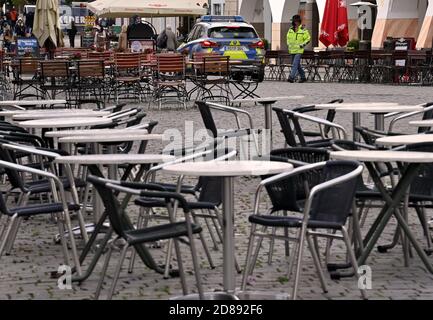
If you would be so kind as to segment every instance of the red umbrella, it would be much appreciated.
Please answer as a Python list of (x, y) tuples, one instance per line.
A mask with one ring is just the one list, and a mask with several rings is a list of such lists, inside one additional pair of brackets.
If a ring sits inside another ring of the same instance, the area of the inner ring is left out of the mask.
[(321, 27), (320, 40), (327, 48), (331, 45), (338, 46), (336, 45), (344, 46), (348, 43), (349, 39), (348, 20), (346, 0), (327, 0)]

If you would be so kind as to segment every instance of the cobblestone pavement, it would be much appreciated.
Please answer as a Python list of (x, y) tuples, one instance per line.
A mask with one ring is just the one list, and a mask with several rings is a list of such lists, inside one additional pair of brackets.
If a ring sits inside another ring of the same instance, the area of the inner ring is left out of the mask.
[[(55, 224), (46, 218), (37, 218), (23, 221), (12, 254), (0, 258), (0, 299), (92, 299), (102, 265), (102, 260), (89, 279), (80, 285), (74, 285), (72, 290), (58, 290), (56, 279), (51, 279), (50, 275), (62, 262), (61, 247), (53, 243), (53, 237), (57, 230)], [(356, 84), (295, 84), (267, 82), (261, 85), (258, 92), (262, 96), (305, 95), (305, 100), (298, 102), (304, 104), (323, 103), (339, 97), (347, 101), (395, 101), (406, 104), (415, 104), (433, 101), (432, 88), (406, 87)], [(410, 267), (404, 267), (401, 245), (386, 254), (379, 254), (375, 249), (368, 261), (373, 273), (372, 283), (373, 288), (367, 292), (371, 299), (433, 299), (433, 276), (427, 273), (421, 262), (416, 255), (410, 261)], [(128, 274), (125, 266), (118, 283), (115, 299), (166, 299), (181, 293), (180, 280), (176, 278), (166, 280), (160, 275), (144, 267), (140, 261), (132, 274)], [(259, 291), (285, 293), (290, 292), (292, 283), (286, 281), (287, 259), (284, 255), (284, 244), (276, 242), (273, 264), (268, 265), (267, 261), (269, 244), (265, 240), (249, 289)], [(356, 280), (351, 278), (334, 281), (327, 275), (329, 293), (322, 294), (311, 257), (307, 254), (303, 265), (299, 296), (303, 299), (360, 299)], [(259, 179), (238, 178), (235, 185), (236, 215), (236, 248), (237, 258), (241, 265), (244, 265), (249, 229), (247, 218), (251, 211), (253, 195)], [(148, 119), (160, 121), (155, 132), (162, 132), (167, 129), (177, 128), (183, 132), (185, 125), (184, 120), (193, 121), (196, 130), (203, 127), (199, 112), (193, 108), (186, 110), (165, 109), (160, 111), (152, 108), (148, 112)], [(201, 247), (199, 245), (202, 278), (206, 291), (222, 290), (222, 250), (211, 252), (216, 265), (216, 270), (211, 270)], [(263, 126), (263, 109), (259, 106), (244, 106), (253, 116), (256, 127)], [(412, 211), (409, 216), (411, 226), (420, 241), (425, 244), (421, 229), (415, 215)], [(343, 262), (345, 258), (344, 250), (340, 243), (335, 243), (332, 252), (332, 260)], [(396, 225), (393, 220), (379, 242), (383, 244), (391, 240)], [(351, 130), (351, 116), (338, 113), (335, 121)], [(232, 119), (221, 114), (217, 119), (222, 128), (228, 128), (234, 125)], [(188, 248), (182, 245), (182, 250), (188, 270), (192, 270)], [(163, 249), (150, 249), (156, 260), (163, 264)], [(364, 234), (377, 214), (377, 210), (371, 210), (364, 228)], [(191, 271), (188, 275), (188, 283), (191, 290), (196, 292), (193, 275)], [(161, 150), (161, 144), (152, 141), (149, 152), (157, 152)], [(363, 116), (363, 125), (373, 126), (373, 117)], [(108, 274), (112, 275), (119, 253), (113, 257)], [(283, 146), (281, 134), (276, 133), (275, 147)], [(404, 132), (412, 132), (413, 130), (399, 125), (398, 130)], [(136, 208), (130, 206), (129, 211), (133, 218), (136, 214)], [(111, 282), (110, 275), (103, 292), (104, 296)], [(281, 106), (292, 107), (296, 104), (280, 103)], [(275, 128), (280, 127), (275, 116), (274, 121)], [(237, 279), (239, 287), (241, 279), (240, 275)], [(86, 217), (91, 222), (91, 215)]]

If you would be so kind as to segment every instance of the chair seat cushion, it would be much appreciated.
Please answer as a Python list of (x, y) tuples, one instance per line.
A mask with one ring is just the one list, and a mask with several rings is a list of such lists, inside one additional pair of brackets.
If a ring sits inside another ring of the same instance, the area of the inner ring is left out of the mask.
[[(50, 181), (45, 179), (41, 179), (41, 180), (34, 181), (27, 183), (26, 183), (25, 187), (33, 194), (48, 192), (51, 192), (51, 186)], [(76, 188), (81, 188), (86, 186), (86, 182), (80, 179), (74, 179)], [(65, 189), (70, 189), (71, 185), (69, 181), (66, 177), (62, 177), (61, 180)]]
[[(300, 228), (302, 225), (302, 218), (297, 217), (293, 217), (268, 215), (252, 215), (248, 218), (251, 223), (262, 225), (268, 227), (273, 227), (296, 228)], [(320, 221), (309, 220), (307, 227), (311, 229), (329, 229), (338, 230), (343, 226), (339, 223)]]
[[(16, 214), (20, 217), (26, 217), (44, 214), (49, 214), (61, 212), (63, 211), (63, 205), (60, 203), (52, 203), (48, 204), (33, 205), (24, 207), (13, 208), (9, 210), (11, 216)], [(68, 204), (68, 211), (78, 211), (80, 208), (80, 206), (76, 204)]]
[[(142, 207), (147, 208), (165, 208), (166, 206), (166, 202), (162, 200), (153, 199), (145, 198), (139, 198), (135, 200), (135, 204)], [(212, 203), (208, 202), (188, 202), (188, 205), (191, 210), (211, 210), (215, 209), (216, 205)]]
[[(188, 236), (187, 226), (187, 222), (180, 222), (176, 223), (168, 224), (154, 226), (143, 229), (134, 230), (130, 230), (125, 232), (126, 241), (127, 241), (129, 245), (133, 245), (143, 243), (150, 242), (167, 239), (184, 236)], [(193, 234), (201, 232), (202, 228), (198, 225), (192, 224), (192, 230)]]

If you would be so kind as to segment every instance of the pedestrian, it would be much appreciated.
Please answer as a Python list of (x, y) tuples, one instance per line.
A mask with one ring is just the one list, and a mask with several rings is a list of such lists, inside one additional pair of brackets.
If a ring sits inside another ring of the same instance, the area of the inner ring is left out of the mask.
[(128, 45), (127, 32), (128, 28), (127, 25), (122, 25), (121, 31), (119, 35), (118, 47), (118, 51), (121, 52), (125, 52), (127, 49)]
[(12, 28), (16, 28), (15, 27), (18, 17), (18, 13), (14, 5), (12, 9), (11, 8), (9, 15), (10, 13), (10, 19)]
[(13, 34), (10, 25), (6, 23), (4, 27), (3, 40), (4, 38), (4, 46), (10, 53), (12, 43), (13, 41)]
[(106, 47), (106, 40), (107, 38), (106, 33), (103, 27), (101, 26), (100, 25), (95, 35), (95, 40), (94, 38), (96, 50), (99, 51), (105, 51)]
[(300, 83), (307, 82), (306, 76), (301, 64), (302, 55), (304, 51), (305, 46), (309, 44), (311, 40), (310, 32), (302, 25), (302, 18), (298, 15), (294, 15), (292, 19), (292, 25), (287, 34), (287, 44), (289, 52), (292, 56), (292, 68), (287, 82), (294, 83), (299, 73), (300, 79)]
[(22, 18), (19, 18), (16, 23), (14, 30), (17, 37), (25, 37), (26, 35), (26, 28), (24, 22)]
[(166, 49), (167, 47), (167, 39), (166, 30), (164, 30), (158, 35), (156, 44), (158, 49), (159, 50), (161, 51)]
[(70, 47), (73, 48), (75, 47), (75, 39), (77, 32), (77, 28), (75, 24), (75, 21), (72, 20), (70, 24), (70, 27), (67, 32), (69, 37)]
[(167, 51), (173, 52), (176, 51), (177, 47), (178, 47), (177, 38), (176, 34), (173, 32), (171, 26), (167, 26), (165, 31), (167, 40), (166, 43), (166, 47)]

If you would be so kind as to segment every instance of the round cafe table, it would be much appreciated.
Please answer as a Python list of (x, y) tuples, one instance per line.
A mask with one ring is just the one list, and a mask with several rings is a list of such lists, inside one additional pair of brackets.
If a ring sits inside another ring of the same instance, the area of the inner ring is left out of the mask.
[(146, 134), (148, 133), (146, 129), (133, 129), (123, 128), (121, 129), (93, 129), (71, 130), (53, 131), (45, 133), (45, 137), (52, 138), (61, 138), (73, 136), (82, 136), (103, 135), (116, 135), (126, 133), (135, 135), (136, 134)]
[[(71, 183), (74, 183), (72, 165), (114, 165), (123, 164), (140, 165), (142, 166), (156, 164), (171, 161), (175, 159), (173, 156), (156, 154), (97, 154), (93, 155), (83, 155), (59, 157), (54, 162), (65, 166), (67, 174), (70, 178)], [(79, 258), (79, 263), (82, 264), (85, 260), (93, 245), (98, 235), (104, 226), (104, 222), (108, 219), (105, 210), (101, 210), (101, 207), (98, 205), (93, 209), (102, 211), (97, 221), (95, 225), (90, 225), (85, 227), (93, 231), (91, 236)], [(106, 234), (102, 242), (100, 242), (97, 250), (84, 274), (72, 277), (72, 282), (82, 282), (90, 276), (112, 235), (111, 228)], [(140, 249), (136, 251), (145, 265), (151, 269), (163, 272), (154, 260), (146, 247), (140, 245)], [(139, 181), (144, 171), (140, 170), (134, 181)], [(125, 222), (130, 224), (131, 228), (135, 228), (126, 216)], [(100, 199), (95, 203), (100, 204)], [(95, 216), (100, 214), (96, 213)]]
[(378, 145), (391, 147), (392, 146), (397, 146), (414, 144), (421, 143), (433, 143), (433, 134), (416, 134), (412, 135), (405, 135), (393, 136), (385, 137), (377, 139), (375, 143)]
[[(377, 188), (381, 194), (385, 203), (379, 215), (364, 239), (364, 249), (358, 260), (359, 265), (364, 265), (366, 261), (391, 218), (394, 215), (407, 238), (412, 244), (428, 271), (433, 274), (433, 267), (423, 249), (411, 231), (409, 226), (399, 210), (401, 203), (403, 202), (412, 181), (418, 173), (420, 166), (425, 163), (429, 163), (433, 162), (433, 153), (394, 151), (339, 151), (337, 152), (331, 152), (330, 157), (335, 160), (354, 160), (364, 162)], [(384, 185), (375, 168), (373, 163), (388, 163), (395, 162), (405, 165), (400, 165), (402, 176), (391, 194)]]
[(27, 107), (37, 105), (37, 106), (41, 106), (50, 105), (50, 106), (58, 104), (66, 104), (67, 102), (66, 100), (62, 99), (57, 99), (55, 100), (10, 100), (0, 101), (0, 107), (5, 106), (18, 106)]
[(231, 103), (240, 105), (250, 103), (256, 103), (260, 104), (264, 107), (265, 111), (265, 129), (270, 130), (271, 144), (271, 151), (272, 149), (272, 106), (277, 102), (282, 101), (297, 100), (304, 99), (306, 96), (285, 96), (283, 97), (268, 97), (252, 99), (242, 99), (232, 100)]
[(407, 106), (389, 103), (348, 103), (344, 104), (322, 104), (316, 105), (316, 108), (321, 109), (332, 109), (340, 113), (353, 113), (353, 135), (355, 141), (359, 141), (359, 134), (355, 130), (356, 127), (361, 125), (361, 120), (360, 113), (369, 113), (374, 115), (375, 119), (375, 130), (381, 131), (385, 131), (385, 114), (396, 112), (407, 112), (422, 111), (424, 107), (420, 106)]
[(107, 111), (80, 110), (73, 110), (63, 109), (62, 111), (56, 110), (45, 110), (31, 111), (23, 112), (13, 115), (12, 116), (12, 120), (17, 121), (36, 120), (40, 119), (63, 118), (89, 117), (102, 117), (110, 115), (111, 113)]
[(112, 123), (112, 120), (108, 118), (98, 117), (72, 117), (74, 118), (54, 119), (56, 120), (50, 119), (44, 119), (23, 121), (18, 123), (21, 127), (25, 128), (40, 129), (49, 129), (72, 128), (86, 127), (91, 126), (108, 124)]
[(277, 174), (293, 170), (293, 166), (287, 163), (263, 161), (208, 161), (204, 162), (183, 163), (170, 165), (165, 166), (161, 171), (165, 173), (183, 176), (193, 176), (198, 177), (202, 176), (223, 177), (223, 204), (222, 202), (224, 224), (223, 233), (223, 285), (225, 292), (231, 295), (235, 295), (235, 284), (236, 286), (235, 272), (234, 226), (233, 224), (234, 214), (234, 178), (241, 176), (257, 176)]
[[(98, 144), (106, 143), (111, 144), (109, 147), (109, 153), (116, 153), (115, 143), (132, 142), (139, 141), (162, 140), (164, 135), (160, 134), (149, 134), (145, 132), (138, 134), (129, 133), (126, 129), (122, 131), (114, 135), (103, 134), (99, 134), (79, 136), (69, 136), (58, 139), (58, 144), (71, 144), (86, 143), (90, 143), (94, 145), (95, 153), (99, 154), (101, 153), (99, 149)], [(110, 176), (113, 180), (116, 178), (117, 169), (115, 164), (111, 164), (109, 168)]]

